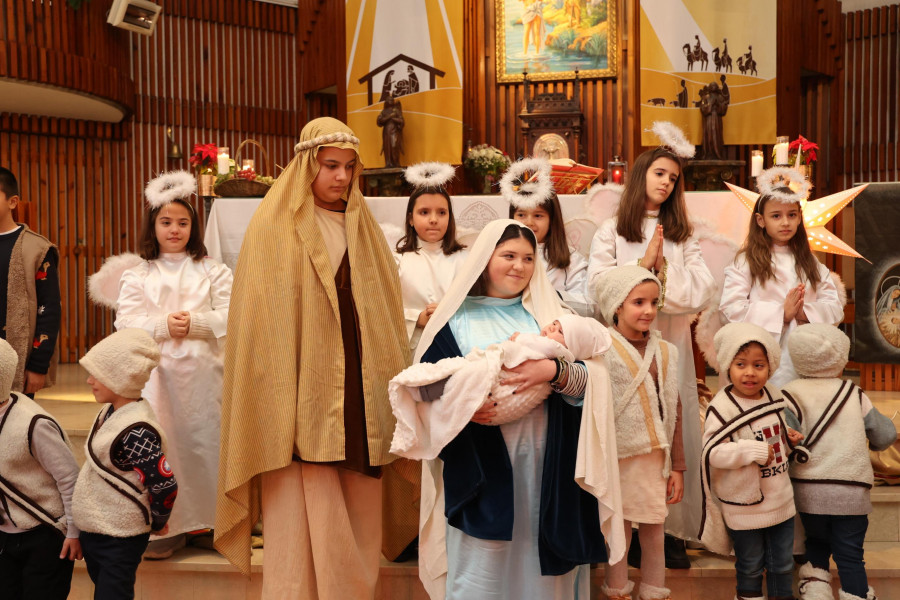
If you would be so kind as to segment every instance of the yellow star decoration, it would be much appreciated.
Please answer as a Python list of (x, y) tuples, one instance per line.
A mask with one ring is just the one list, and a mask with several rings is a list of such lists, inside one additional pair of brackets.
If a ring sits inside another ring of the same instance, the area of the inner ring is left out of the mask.
[[(869, 185), (865, 184), (860, 186), (836, 193), (817, 200), (804, 202), (802, 208), (803, 218), (811, 249), (817, 251), (858, 258), (866, 259), (825, 227), (831, 220)], [(758, 193), (731, 184), (725, 183), (747, 209), (752, 212), (759, 197)]]

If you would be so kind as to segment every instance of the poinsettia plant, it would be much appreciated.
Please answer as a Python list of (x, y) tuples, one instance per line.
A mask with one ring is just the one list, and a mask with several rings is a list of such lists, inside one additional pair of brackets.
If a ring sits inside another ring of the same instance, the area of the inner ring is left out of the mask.
[[(790, 160), (790, 164), (809, 164), (817, 161), (817, 152), (819, 148), (817, 144), (808, 140), (801, 135), (797, 139), (791, 142), (789, 146)], [(799, 163), (796, 158), (799, 152)]]
[(189, 158), (189, 163), (200, 172), (208, 171), (217, 166), (218, 147), (214, 144), (210, 143), (208, 144), (195, 144)]

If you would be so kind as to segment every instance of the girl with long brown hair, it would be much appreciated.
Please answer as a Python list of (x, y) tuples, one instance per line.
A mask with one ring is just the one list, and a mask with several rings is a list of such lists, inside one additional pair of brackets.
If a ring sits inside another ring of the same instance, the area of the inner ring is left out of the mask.
[(720, 309), (727, 322), (749, 322), (761, 326), (774, 336), (783, 350), (781, 364), (769, 379), (773, 386), (780, 387), (797, 377), (787, 349), (788, 336), (799, 325), (808, 322), (838, 324), (843, 320), (843, 305), (828, 269), (817, 260), (810, 249), (801, 209), (810, 186), (798, 172), (784, 168), (773, 168), (764, 172), (757, 180), (761, 194), (754, 208), (747, 237), (733, 264), (725, 268), (725, 279)]
[[(637, 264), (655, 273), (661, 284), (658, 313), (653, 328), (661, 332), (662, 338), (677, 347), (679, 392), (684, 414), (683, 435), (687, 468), (684, 479), (684, 502), (670, 506), (665, 529), (682, 539), (695, 539), (700, 523), (700, 507), (699, 455), (701, 435), (699, 424), (699, 405), (690, 325), (695, 315), (703, 309), (715, 293), (716, 283), (703, 258), (700, 246), (687, 215), (684, 187), (684, 161), (694, 155), (694, 148), (679, 129), (670, 123), (656, 123), (653, 128), (662, 145), (644, 152), (637, 158), (629, 175), (615, 217), (601, 224), (592, 241), (588, 272), (590, 290), (597, 295), (597, 282), (601, 275), (621, 265)], [(686, 568), (690, 566), (683, 545), (673, 538), (666, 537), (666, 562), (668, 568)]]
[(455, 174), (455, 168), (445, 163), (430, 162), (414, 165), (406, 169), (405, 177), (414, 188), (407, 204), (404, 235), (397, 243), (394, 254), (398, 267), (402, 293), (405, 318), (411, 349), (415, 348), (421, 333), (453, 279), (466, 254), (465, 247), (456, 240), (456, 228), (450, 196), (445, 187)]
[(564, 302), (582, 316), (594, 316), (595, 305), (587, 289), (587, 259), (568, 243), (560, 203), (549, 178), (550, 166), (546, 161), (539, 159), (523, 159), (512, 165), (507, 171), (500, 184), (502, 194), (509, 203), (509, 217), (527, 226), (534, 232), (538, 243), (537, 254), (544, 264), (548, 277)]

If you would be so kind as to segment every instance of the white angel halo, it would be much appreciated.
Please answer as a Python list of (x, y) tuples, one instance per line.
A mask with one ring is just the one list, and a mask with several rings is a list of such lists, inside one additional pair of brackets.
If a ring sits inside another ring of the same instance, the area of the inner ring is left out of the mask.
[(500, 188), (502, 196), (515, 208), (529, 210), (536, 208), (551, 197), (553, 190), (552, 182), (550, 177), (551, 167), (548, 161), (538, 158), (524, 158), (512, 164), (504, 174), (500, 181)]
[(454, 167), (448, 163), (438, 162), (421, 162), (406, 168), (404, 172), (405, 179), (413, 186), (418, 189), (425, 188), (442, 188), (455, 177), (456, 171)]
[(689, 142), (681, 129), (673, 123), (666, 121), (656, 121), (651, 125), (651, 130), (658, 138), (662, 146), (668, 147), (672, 152), (681, 158), (686, 159), (693, 158), (696, 152), (695, 146)]
[(196, 180), (192, 174), (183, 170), (177, 170), (164, 173), (153, 179), (148, 183), (145, 189), (145, 195), (148, 206), (152, 209), (156, 209), (177, 199), (187, 198), (196, 192)]
[[(802, 174), (793, 168), (785, 167), (773, 167), (762, 172), (757, 178), (758, 189), (761, 196), (769, 196), (774, 200), (786, 204), (800, 203), (802, 208), (807, 201), (812, 185)], [(790, 194), (779, 190), (782, 186), (791, 189)]]

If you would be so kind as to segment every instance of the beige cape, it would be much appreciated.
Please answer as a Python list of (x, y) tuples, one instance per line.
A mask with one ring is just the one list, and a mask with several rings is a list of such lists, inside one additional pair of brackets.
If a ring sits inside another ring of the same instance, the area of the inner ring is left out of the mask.
[[(288, 466), (295, 451), (305, 461), (322, 462), (344, 460), (344, 361), (337, 293), (326, 247), (314, 217), (314, 199), (310, 188), (319, 170), (316, 154), (321, 146), (358, 150), (358, 142), (350, 129), (336, 119), (325, 118), (313, 120), (303, 128), (297, 154), (267, 194), (249, 224), (237, 264), (231, 299), (225, 360), (220, 461), (214, 546), (246, 575), (250, 572), (250, 533), (259, 516), (259, 474)], [(368, 448), (372, 465), (386, 465), (395, 458), (388, 454), (394, 422), (387, 396), (387, 382), (408, 364), (409, 359), (398, 275), (384, 235), (369, 210), (359, 189), (359, 176), (364, 166), (357, 160), (352, 182), (344, 198), (347, 202), (345, 222), (352, 283), (359, 323)]]

